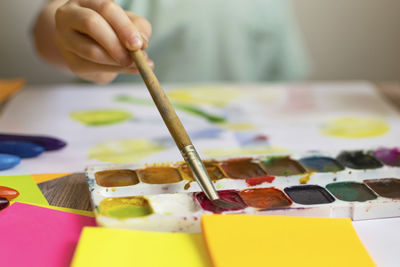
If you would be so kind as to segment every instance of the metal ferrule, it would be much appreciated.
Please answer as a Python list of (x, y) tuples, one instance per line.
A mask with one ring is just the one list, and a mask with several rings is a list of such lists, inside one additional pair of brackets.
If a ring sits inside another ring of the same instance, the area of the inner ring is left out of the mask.
[(199, 155), (193, 145), (190, 145), (185, 147), (181, 150), (181, 154), (191, 170), (196, 180), (200, 186), (202, 190), (210, 200), (214, 200), (219, 199), (219, 197), (211, 180), (209, 177), (205, 167), (201, 160)]

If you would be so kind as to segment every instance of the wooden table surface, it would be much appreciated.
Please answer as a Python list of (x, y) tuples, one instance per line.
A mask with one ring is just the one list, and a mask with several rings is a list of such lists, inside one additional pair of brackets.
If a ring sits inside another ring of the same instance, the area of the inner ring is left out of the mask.
[[(76, 173), (71, 175), (66, 176), (53, 180), (45, 182), (39, 184), (39, 186), (44, 195), (47, 199), (50, 205), (71, 208), (85, 210), (91, 210), (90, 197), (88, 186), (84, 173)], [(390, 102), (396, 106), (400, 112), (400, 83), (394, 82), (392, 83), (382, 83), (376, 84), (376, 89)]]

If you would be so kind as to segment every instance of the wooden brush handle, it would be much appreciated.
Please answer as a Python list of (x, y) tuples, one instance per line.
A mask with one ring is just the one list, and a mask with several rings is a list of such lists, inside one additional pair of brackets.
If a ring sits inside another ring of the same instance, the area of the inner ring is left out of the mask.
[(137, 66), (140, 73), (151, 95), (153, 100), (159, 111), (166, 125), (176, 144), (180, 150), (189, 145), (193, 145), (188, 135), (175, 111), (168, 98), (155, 75), (149, 65), (144, 55), (140, 49), (136, 51), (131, 51), (130, 54), (132, 58)]

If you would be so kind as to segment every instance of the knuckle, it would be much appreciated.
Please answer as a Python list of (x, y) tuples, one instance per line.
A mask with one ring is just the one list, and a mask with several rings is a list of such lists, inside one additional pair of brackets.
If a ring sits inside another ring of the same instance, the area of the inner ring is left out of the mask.
[(95, 61), (99, 61), (101, 58), (101, 51), (97, 48), (92, 46), (92, 47), (87, 48), (87, 51), (86, 49), (85, 53), (89, 59), (91, 59)]
[(97, 19), (95, 15), (93, 14), (89, 14), (83, 18), (82, 19), (82, 26), (85, 30), (89, 32), (93, 31), (96, 26), (97, 22)]
[(110, 48), (109, 53), (115, 58), (123, 58), (124, 56), (123, 52), (120, 48), (119, 46), (113, 46), (111, 47)]
[(68, 12), (66, 7), (64, 6), (62, 6), (58, 8), (55, 13), (55, 18), (56, 24), (57, 24), (64, 20), (64, 19), (67, 15)]
[(129, 29), (128, 28), (124, 29), (118, 33), (118, 35), (122, 42), (125, 43), (131, 39), (132, 37), (133, 32)]
[(103, 2), (99, 4), (99, 13), (103, 14), (113, 12), (116, 8), (116, 4), (114, 2), (110, 1), (103, 1)]

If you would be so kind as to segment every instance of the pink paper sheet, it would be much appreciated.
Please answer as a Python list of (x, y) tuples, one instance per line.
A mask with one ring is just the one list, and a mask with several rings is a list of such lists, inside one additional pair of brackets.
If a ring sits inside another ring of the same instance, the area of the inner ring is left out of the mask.
[(18, 267), (22, 266), (39, 267), (58, 267), (69, 266), (83, 226), (95, 226), (95, 219), (90, 217), (70, 213), (16, 202), (0, 212), (0, 265)]

